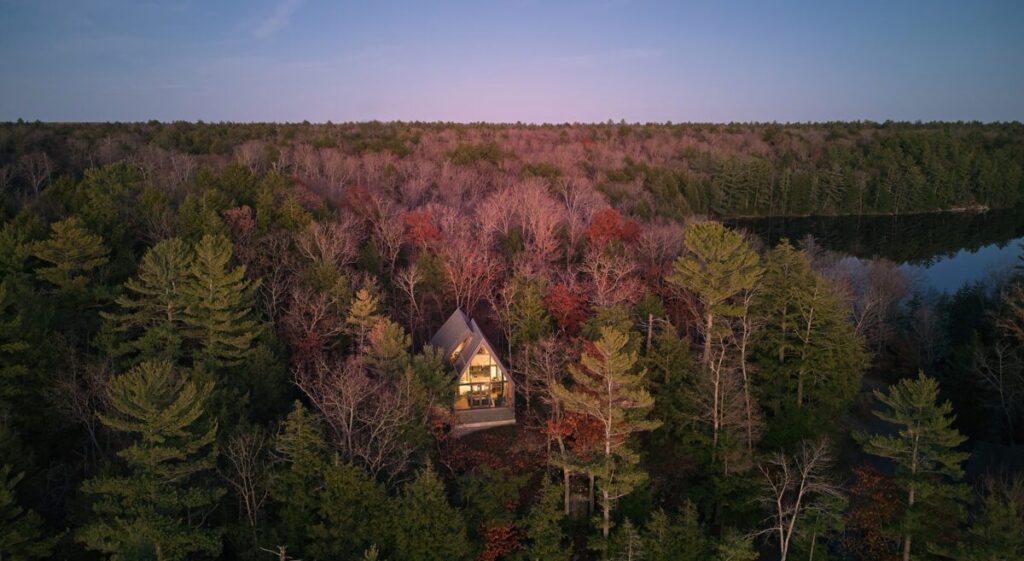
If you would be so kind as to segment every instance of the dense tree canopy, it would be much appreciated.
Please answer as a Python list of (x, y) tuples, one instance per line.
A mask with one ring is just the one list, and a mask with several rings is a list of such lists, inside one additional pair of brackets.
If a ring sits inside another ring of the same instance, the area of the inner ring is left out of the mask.
[[(810, 239), (761, 237), (716, 217), (892, 213), (1014, 206), (1024, 190), (1024, 133), (1019, 124), (873, 123), (682, 125), (233, 124), (234, 123), (0, 124), (0, 559), (228, 559), (540, 561), (617, 559), (696, 560), (927, 558), (1009, 559), (1021, 556), (1022, 480), (1009, 460), (1024, 437), (1021, 270), (945, 296), (918, 289), (896, 261), (849, 258)], [(460, 425), (453, 358), (428, 343), (455, 308), (474, 318), (514, 385), (516, 424), (468, 433)], [(955, 238), (993, 215), (980, 214), (949, 230)], [(878, 232), (872, 247), (892, 245)]]

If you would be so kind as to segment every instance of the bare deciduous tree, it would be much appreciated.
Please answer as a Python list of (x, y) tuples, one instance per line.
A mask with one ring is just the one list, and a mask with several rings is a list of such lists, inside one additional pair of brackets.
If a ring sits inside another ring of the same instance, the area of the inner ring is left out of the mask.
[(637, 277), (637, 267), (633, 261), (621, 253), (592, 249), (587, 254), (580, 269), (587, 279), (591, 303), (596, 306), (607, 307), (626, 302), (634, 302), (639, 296), (642, 290), (642, 285)]
[(409, 436), (410, 427), (425, 421), (417, 408), (410, 379), (403, 377), (396, 381), (374, 379), (368, 372), (361, 358), (352, 356), (342, 364), (337, 359), (320, 357), (307, 372), (296, 372), (296, 383), (321, 413), (331, 430), (335, 441), (346, 457), (363, 464), (375, 476), (390, 481), (408, 468), (416, 450), (415, 442)]
[(14, 176), (14, 171), (12, 166), (0, 166), (0, 196), (4, 195), (9, 188), (11, 187)]
[(246, 167), (251, 173), (256, 174), (262, 173), (265, 168), (265, 160), (266, 148), (264, 142), (257, 140), (249, 140), (237, 146), (234, 151), (235, 160), (240, 164)]
[(88, 439), (82, 454), (87, 460), (98, 461), (103, 449), (100, 443), (99, 433), (101, 429), (98, 414), (104, 410), (107, 404), (106, 385), (111, 375), (106, 364), (102, 363), (91, 364), (83, 363), (75, 352), (69, 352), (66, 368), (58, 369), (53, 385), (53, 403), (72, 423), (81, 425), (85, 430)]
[(1024, 362), (1019, 345), (1014, 339), (1000, 338), (990, 346), (976, 349), (974, 357), (974, 371), (987, 395), (983, 403), (988, 408), (999, 414), (1003, 419), (1010, 444), (1015, 445), (1016, 420), (1019, 415), (1024, 397)]
[(493, 283), (498, 276), (501, 266), (497, 259), (480, 242), (475, 232), (468, 230), (455, 230), (449, 233), (441, 249), (443, 260), (442, 271), (454, 305), (468, 313), (472, 313), (480, 302), (490, 291)]
[(358, 249), (361, 239), (355, 224), (351, 221), (330, 222), (312, 222), (302, 234), (297, 236), (296, 244), (303, 255), (312, 261), (332, 264), (342, 269), (354, 263), (358, 255)]
[(22, 177), (33, 190), (35, 196), (38, 197), (43, 184), (49, 180), (52, 171), (50, 159), (45, 152), (36, 152), (24, 155), (18, 160), (18, 166), (21, 172)]
[(268, 437), (265, 431), (257, 427), (251, 430), (242, 430), (231, 436), (223, 454), (227, 461), (229, 467), (220, 470), (221, 476), (234, 490), (239, 503), (239, 513), (252, 532), (253, 544), (257, 544), (257, 531), (263, 506), (269, 496), (267, 447)]
[(831, 479), (828, 473), (832, 460), (827, 440), (823, 439), (813, 443), (803, 442), (798, 452), (791, 457), (782, 452), (774, 453), (760, 468), (765, 484), (765, 496), (761, 499), (771, 512), (761, 533), (775, 536), (778, 542), (780, 561), (786, 561), (801, 517), (816, 499), (841, 496), (840, 488)]

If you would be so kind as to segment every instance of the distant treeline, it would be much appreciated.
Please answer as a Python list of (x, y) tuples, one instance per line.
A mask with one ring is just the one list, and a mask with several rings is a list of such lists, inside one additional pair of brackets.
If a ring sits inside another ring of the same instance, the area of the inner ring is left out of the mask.
[[(37, 192), (54, 174), (80, 177), (87, 168), (127, 159), (172, 176), (187, 177), (198, 166), (221, 168), (233, 160), (258, 171), (272, 170), (331, 188), (361, 182), (354, 170), (366, 158), (381, 163), (395, 188), (407, 183), (444, 188), (443, 169), (462, 167), (460, 189), (485, 183), (501, 184), (533, 177), (556, 181), (588, 182), (618, 208), (643, 219), (704, 214), (724, 217), (865, 214), (901, 214), (974, 207), (1009, 208), (1021, 203), (1024, 190), (1024, 127), (1019, 123), (951, 123), (841, 122), (814, 124), (570, 124), (558, 125), (417, 123), (291, 124), (189, 123), (142, 123), (88, 124), (0, 123), (0, 186), (6, 191)], [(157, 167), (155, 160), (172, 162)]]

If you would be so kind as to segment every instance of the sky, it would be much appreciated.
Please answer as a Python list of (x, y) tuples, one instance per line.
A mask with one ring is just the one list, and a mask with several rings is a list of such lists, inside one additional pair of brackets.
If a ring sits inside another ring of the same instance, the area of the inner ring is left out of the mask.
[(593, 0), (358, 1), (274, 0), (0, 0), (0, 120), (89, 121), (192, 120), (219, 121), (350, 121), (383, 120), (527, 122), (695, 122), (873, 120), (1024, 121), (1024, 1), (946, 0), (689, 1)]

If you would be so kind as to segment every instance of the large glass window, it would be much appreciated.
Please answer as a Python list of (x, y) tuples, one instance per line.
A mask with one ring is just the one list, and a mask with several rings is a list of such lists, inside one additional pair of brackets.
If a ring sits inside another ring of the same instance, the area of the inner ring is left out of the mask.
[(510, 387), (500, 368), (485, 347), (481, 347), (479, 351), (474, 355), (468, 368), (458, 382), (455, 409), (460, 410), (481, 408), (505, 407), (510, 405), (509, 399)]

